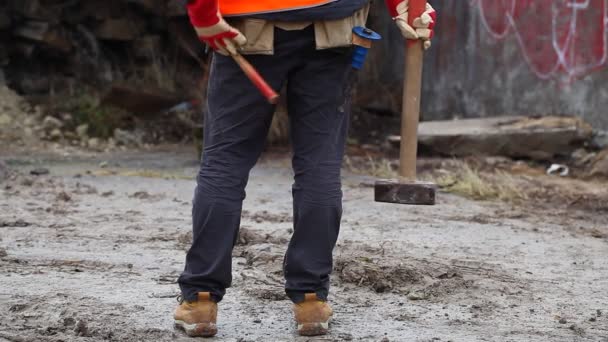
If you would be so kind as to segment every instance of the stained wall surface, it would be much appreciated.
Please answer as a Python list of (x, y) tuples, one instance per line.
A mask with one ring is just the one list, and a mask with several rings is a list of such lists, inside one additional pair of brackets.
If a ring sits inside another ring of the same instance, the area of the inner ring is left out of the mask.
[[(579, 115), (599, 129), (608, 130), (608, 72), (608, 51), (607, 44), (608, 0), (476, 0), (446, 1), (436, 0), (431, 2), (440, 13), (434, 47), (426, 54), (423, 93), (423, 120), (448, 119), (462, 117), (486, 117), (504, 115), (543, 115), (558, 114)], [(374, 47), (357, 91), (356, 103), (369, 110), (399, 113), (403, 70), (403, 44), (398, 32), (387, 15), (383, 2), (375, 2), (368, 26), (382, 34), (385, 39)]]

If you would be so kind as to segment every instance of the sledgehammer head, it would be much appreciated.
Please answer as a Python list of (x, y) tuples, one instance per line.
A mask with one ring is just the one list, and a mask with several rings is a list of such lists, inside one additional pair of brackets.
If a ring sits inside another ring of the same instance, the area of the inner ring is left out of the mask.
[(398, 180), (381, 180), (376, 182), (374, 187), (375, 191), (375, 202), (381, 202), (414, 205), (434, 205), (435, 201), (436, 185), (432, 183), (416, 181)]

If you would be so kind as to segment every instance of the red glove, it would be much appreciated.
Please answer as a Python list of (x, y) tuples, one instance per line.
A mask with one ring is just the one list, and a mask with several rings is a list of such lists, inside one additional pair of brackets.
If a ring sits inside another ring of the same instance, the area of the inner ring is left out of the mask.
[(237, 54), (238, 47), (245, 45), (247, 41), (244, 35), (239, 31), (224, 21), (219, 11), (217, 0), (189, 0), (187, 7), (190, 20), (194, 27), (199, 37), (199, 39), (207, 44), (216, 51), (225, 55)]
[(427, 49), (431, 47), (431, 40), (434, 34), (434, 29), (437, 17), (437, 13), (430, 4), (427, 3), (425, 12), (419, 17), (414, 19), (413, 23), (413, 27), (408, 24), (408, 10), (409, 0), (386, 0), (386, 4), (392, 17), (395, 21), (405, 39), (420, 39), (424, 41), (424, 48)]

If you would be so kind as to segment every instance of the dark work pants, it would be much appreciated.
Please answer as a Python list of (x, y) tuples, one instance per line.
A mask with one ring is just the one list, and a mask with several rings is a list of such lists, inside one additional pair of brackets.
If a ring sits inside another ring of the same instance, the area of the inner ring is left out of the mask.
[[(275, 55), (250, 55), (246, 58), (256, 67), (274, 89), (280, 89), (287, 83), (287, 97), (293, 153), (292, 164), (295, 176), (292, 192), (293, 198), (294, 232), (284, 260), (285, 289), (288, 295), (294, 302), (302, 301), (304, 293), (316, 292), (323, 299), (327, 298), (330, 274), (332, 270), (332, 253), (338, 236), (342, 210), (342, 198), (340, 172), (347, 132), (350, 97), (347, 76), (350, 71), (350, 49), (315, 50), (314, 31), (312, 26), (304, 30), (290, 31), (275, 30)], [(258, 92), (231, 58), (215, 54), (212, 62), (208, 93), (208, 108), (205, 119), (204, 150), (193, 202), (193, 243), (187, 255), (185, 270), (178, 280), (185, 300), (194, 301), (198, 292), (210, 291), (215, 301), (220, 301), (231, 283), (231, 253), (237, 237), (248, 175), (263, 150), (274, 109)]]

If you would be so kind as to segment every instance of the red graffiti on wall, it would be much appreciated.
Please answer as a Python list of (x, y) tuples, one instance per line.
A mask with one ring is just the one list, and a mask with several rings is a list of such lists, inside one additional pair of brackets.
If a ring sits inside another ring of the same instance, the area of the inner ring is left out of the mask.
[(470, 0), (479, 9), (483, 24), (494, 38), (501, 39), (513, 34), (522, 48), (525, 59), (538, 77), (545, 79), (565, 76), (569, 80), (583, 76), (606, 65), (608, 61), (608, 0)]

